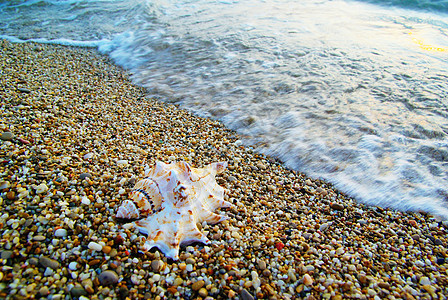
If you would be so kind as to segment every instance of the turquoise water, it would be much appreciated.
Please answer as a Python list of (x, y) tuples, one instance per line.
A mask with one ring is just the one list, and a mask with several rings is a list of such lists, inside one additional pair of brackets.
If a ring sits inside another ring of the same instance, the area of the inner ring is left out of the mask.
[(36, 41), (96, 47), (130, 71), (135, 82), (146, 87), (151, 95), (163, 101), (175, 103), (199, 115), (217, 119), (241, 134), (243, 142), (261, 152), (280, 158), (287, 166), (329, 181), (361, 202), (406, 210), (423, 210), (447, 217), (448, 174), (448, 6), (446, 1), (285, 1), (213, 1), (207, 0), (185, 1), (9, 1), (0, 3), (0, 35), (16, 42), (32, 40)]

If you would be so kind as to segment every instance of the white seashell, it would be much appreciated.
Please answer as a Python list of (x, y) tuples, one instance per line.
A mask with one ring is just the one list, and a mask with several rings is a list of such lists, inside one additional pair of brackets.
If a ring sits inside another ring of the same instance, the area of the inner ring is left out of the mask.
[(228, 218), (212, 212), (221, 207), (230, 207), (231, 203), (224, 200), (224, 188), (217, 184), (215, 175), (224, 171), (227, 166), (226, 162), (213, 163), (203, 168), (194, 168), (185, 162), (179, 162), (168, 164), (157, 162), (155, 167), (147, 171), (147, 178), (138, 181), (129, 196), (130, 200), (125, 200), (118, 209), (116, 216), (118, 218), (136, 219), (143, 218), (132, 223), (140, 232), (148, 235), (145, 244), (145, 251), (157, 246), (167, 257), (177, 260), (180, 245), (195, 242), (209, 243), (207, 237), (197, 228), (196, 224), (204, 222), (215, 224)]

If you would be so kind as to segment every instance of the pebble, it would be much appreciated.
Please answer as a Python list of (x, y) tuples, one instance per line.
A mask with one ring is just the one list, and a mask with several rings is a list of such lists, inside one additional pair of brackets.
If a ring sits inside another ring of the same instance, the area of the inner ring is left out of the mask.
[(1, 252), (1, 258), (5, 260), (6, 260), (12, 257), (13, 253), (13, 252), (9, 250), (5, 250)]
[(265, 270), (266, 268), (266, 262), (263, 260), (258, 260), (258, 266), (261, 270)]
[(78, 263), (74, 261), (73, 261), (69, 263), (68, 268), (73, 271), (77, 270), (78, 268)]
[(27, 94), (31, 93), (31, 90), (30, 90), (26, 88), (17, 88), (18, 91), (23, 93), (27, 93)]
[(117, 166), (122, 167), (127, 167), (128, 165), (128, 161), (126, 160), (118, 160), (117, 162)]
[(422, 276), (419, 281), (420, 284), (423, 285), (430, 285), (431, 283), (428, 277), (424, 276)]
[(82, 157), (86, 160), (90, 159), (94, 157), (94, 153), (88, 153), (86, 154)]
[(61, 229), (57, 229), (55, 232), (55, 236), (58, 237), (66, 237), (67, 235), (68, 234), (66, 229), (60, 228)]
[(53, 269), (52, 269), (48, 267), (47, 267), (44, 272), (44, 276), (46, 277), (49, 276), (53, 276), (54, 274), (54, 273)]
[(161, 269), (163, 265), (163, 262), (160, 260), (153, 260), (151, 263), (151, 268), (153, 271), (154, 272), (160, 272)]
[(83, 287), (79, 286), (74, 286), (70, 291), (71, 296), (74, 297), (87, 296), (88, 294), (88, 293)]
[(37, 235), (33, 237), (33, 240), (36, 241), (42, 241), (46, 239), (46, 237), (42, 235)]
[(49, 290), (47, 286), (44, 286), (39, 289), (39, 294), (44, 297), (47, 297), (45, 296), (49, 295)]
[(311, 276), (309, 274), (305, 274), (302, 279), (303, 284), (304, 284), (308, 286), (313, 284), (313, 280)]
[(119, 278), (116, 272), (111, 270), (105, 270), (107, 271), (103, 271), (98, 277), (100, 284), (104, 286), (116, 284), (118, 282)]
[(38, 194), (42, 194), (48, 191), (49, 188), (48, 187), (45, 183), (42, 183), (36, 187), (36, 193)]
[(14, 134), (10, 132), (4, 132), (0, 135), (0, 139), (6, 141), (10, 141), (14, 138)]
[(340, 211), (344, 210), (344, 208), (345, 208), (343, 204), (337, 203), (331, 203), (330, 206), (332, 209)]
[(89, 249), (97, 251), (102, 251), (103, 246), (95, 242), (89, 242), (88, 247)]
[(29, 264), (29, 265), (33, 266), (37, 266), (39, 262), (39, 261), (36, 257), (32, 257), (28, 260)]
[(242, 300), (253, 300), (254, 298), (254, 296), (245, 289), (242, 289), (242, 290), (240, 294)]
[(161, 277), (160, 274), (154, 274), (152, 278), (153, 281), (156, 282), (160, 281)]
[(266, 164), (265, 166), (262, 162), (258, 162), (256, 165), (256, 167), (262, 170), (265, 170), (266, 168)]
[(59, 267), (59, 262), (55, 260), (45, 256), (41, 256), (39, 259), (39, 264), (46, 268), (48, 268), (47, 267), (52, 269), (55, 270)]
[(268, 185), (267, 188), (269, 191), (274, 192), (275, 192), (277, 188), (276, 187), (275, 185)]
[(207, 289), (203, 288), (200, 288), (199, 292), (198, 292), (201, 297), (207, 297), (208, 293)]
[(10, 182), (6, 181), (0, 181), (0, 190), (2, 190), (10, 187)]
[(110, 254), (112, 250), (112, 248), (110, 246), (106, 245), (102, 247), (102, 252), (106, 254)]
[(183, 281), (184, 280), (180, 277), (176, 277), (176, 279), (175, 279), (173, 284), (176, 286), (178, 286), (182, 285)]
[(92, 178), (92, 175), (89, 173), (82, 173), (79, 175), (79, 179), (82, 180), (86, 179), (87, 178)]
[(85, 205), (90, 205), (91, 203), (90, 199), (88, 197), (84, 196), (81, 198), (81, 203)]
[(183, 271), (184, 270), (185, 270), (187, 266), (186, 263), (182, 262), (181, 263), (180, 262), (178, 266), (179, 268), (179, 269)]
[(204, 280), (199, 280), (192, 284), (192, 289), (195, 291), (197, 291), (205, 285), (205, 284)]
[(390, 288), (390, 284), (386, 282), (382, 282), (378, 283), (378, 286), (381, 288), (389, 290)]
[(15, 199), (15, 192), (13, 191), (9, 191), (6, 196), (7, 199), (11, 201)]

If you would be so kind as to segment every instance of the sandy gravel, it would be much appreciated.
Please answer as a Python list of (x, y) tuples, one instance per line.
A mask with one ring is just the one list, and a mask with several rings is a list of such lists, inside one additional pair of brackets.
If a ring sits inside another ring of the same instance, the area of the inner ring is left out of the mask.
[[(312, 299), (445, 299), (448, 294), (447, 253), (447, 224), (425, 213), (406, 213), (358, 204), (326, 183), (287, 169), (274, 160), (257, 154), (242, 146), (237, 135), (215, 121), (196, 117), (178, 107), (145, 98), (145, 91), (129, 82), (129, 75), (92, 49), (32, 44), (15, 44), (0, 40), (0, 190), (1, 194), (0, 231), (0, 297), (11, 299), (47, 298), (52, 299), (166, 299), (228, 299), (303, 298)], [(154, 165), (157, 160), (165, 162), (184, 160), (199, 168), (215, 161), (228, 161), (229, 168), (218, 176), (218, 183), (229, 190), (225, 198), (235, 206), (219, 211), (231, 218), (217, 225), (197, 224), (210, 240), (210, 245), (196, 244), (181, 248), (179, 261), (169, 260), (155, 249), (149, 252), (140, 251), (145, 237), (131, 226), (116, 219), (116, 209), (143, 175), (145, 167)]]

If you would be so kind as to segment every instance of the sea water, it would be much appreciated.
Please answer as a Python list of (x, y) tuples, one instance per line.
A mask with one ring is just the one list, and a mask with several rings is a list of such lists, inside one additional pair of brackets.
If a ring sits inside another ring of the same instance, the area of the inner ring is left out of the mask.
[(148, 89), (151, 97), (177, 104), (199, 115), (219, 120), (242, 136), (243, 142), (261, 152), (279, 158), (286, 166), (326, 180), (361, 202), (404, 210), (422, 210), (448, 218), (448, 1), (413, 0), (401, 1), (306, 0), (302, 1), (273, 0), (216, 1), (208, 0), (157, 0), (153, 1), (133, 0), (28, 0), (28, 1), (0, 1), (0, 36), (16, 42), (33, 41), (95, 47), (131, 72), (134, 81)]

